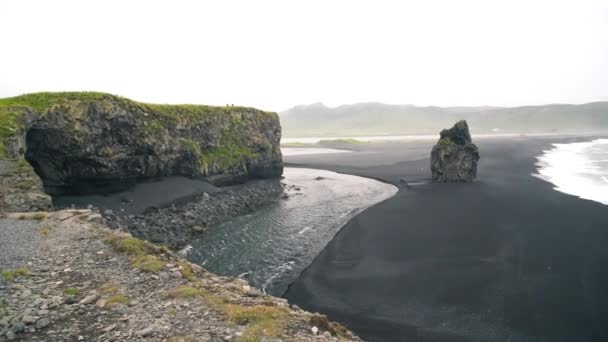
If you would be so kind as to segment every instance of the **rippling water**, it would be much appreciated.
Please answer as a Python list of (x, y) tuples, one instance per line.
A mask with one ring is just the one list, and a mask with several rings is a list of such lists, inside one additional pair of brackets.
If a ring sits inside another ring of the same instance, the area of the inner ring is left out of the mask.
[(251, 214), (239, 217), (209, 230), (200, 238), (193, 241), (189, 259), (220, 275), (235, 276), (245, 278), (253, 285), (275, 295), (281, 295), (286, 289), (313, 260), (345, 223), (355, 215), (370, 206), (394, 195), (397, 191), (396, 187), (370, 179), (321, 170), (298, 168), (286, 168), (283, 182), (296, 188), (289, 191), (290, 197), (263, 208)]
[(600, 203), (608, 204), (608, 139), (599, 139), (594, 141), (565, 144), (555, 144), (551, 150), (545, 151), (538, 159), (538, 176), (554, 184), (556, 190)]

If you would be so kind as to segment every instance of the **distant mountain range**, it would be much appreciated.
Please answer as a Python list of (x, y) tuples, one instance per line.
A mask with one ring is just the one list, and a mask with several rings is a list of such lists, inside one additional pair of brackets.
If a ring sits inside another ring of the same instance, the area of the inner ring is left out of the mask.
[(297, 106), (280, 113), (284, 137), (319, 137), (342, 136), (388, 135), (417, 134), (435, 134), (443, 128), (447, 128), (460, 119), (466, 119), (473, 132), (480, 133), (539, 133), (562, 132), (608, 132), (608, 102), (595, 102), (579, 105), (557, 104), (515, 107), (422, 107), (411, 105), (394, 105), (379, 103), (358, 103), (331, 108), (319, 103)]

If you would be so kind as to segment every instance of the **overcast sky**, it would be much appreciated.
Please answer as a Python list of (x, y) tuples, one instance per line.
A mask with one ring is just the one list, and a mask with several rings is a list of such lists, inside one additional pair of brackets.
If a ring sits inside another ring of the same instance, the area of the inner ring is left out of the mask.
[(516, 105), (550, 103), (579, 103), (608, 99), (608, 0), (557, 0), (399, 1), (265, 0), (165, 1), (1, 0), (0, 8), (0, 98), (35, 91), (92, 90), (108, 92), (147, 102), (170, 103), (239, 104), (280, 111), (295, 105), (321, 101), (329, 105), (369, 101), (425, 105)]

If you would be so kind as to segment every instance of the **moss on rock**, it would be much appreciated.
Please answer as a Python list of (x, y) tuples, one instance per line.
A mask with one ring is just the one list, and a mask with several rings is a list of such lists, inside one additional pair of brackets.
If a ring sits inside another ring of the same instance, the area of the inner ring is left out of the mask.
[(51, 194), (69, 192), (71, 188), (82, 187), (82, 183), (104, 185), (108, 182), (173, 175), (212, 177), (224, 183), (231, 183), (252, 178), (278, 176), (282, 174), (282, 163), (279, 145), (281, 131), (278, 114), (247, 107), (224, 106), (146, 104), (109, 94), (93, 92), (66, 92), (62, 93), (38, 93), (0, 99), (0, 158), (15, 158), (24, 152), (45, 184), (45, 189)]

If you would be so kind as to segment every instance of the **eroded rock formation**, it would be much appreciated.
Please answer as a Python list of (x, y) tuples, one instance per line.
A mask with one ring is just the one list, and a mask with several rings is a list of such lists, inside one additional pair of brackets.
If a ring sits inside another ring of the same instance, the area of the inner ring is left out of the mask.
[(458, 121), (450, 130), (445, 129), (440, 132), (440, 139), (433, 148), (431, 154), (431, 169), (433, 182), (471, 182), (477, 177), (477, 165), (479, 158), (479, 154), (477, 146), (473, 144), (466, 120)]
[(0, 100), (0, 107), (17, 115), (26, 108), (38, 116), (14, 132), (23, 132), (24, 138), (10, 138), (16, 141), (24, 140), (25, 144), (16, 144), (4, 138), (4, 152), (10, 155), (18, 153), (13, 147), (26, 145), (25, 157), (42, 180), (46, 192), (53, 195), (97, 193), (102, 189), (107, 191), (143, 179), (176, 175), (192, 177), (204, 177), (216, 184), (227, 184), (240, 182), (255, 178), (268, 178), (281, 176), (283, 169), (280, 147), (281, 128), (277, 114), (251, 108), (230, 106), (220, 107), (185, 105), (156, 105), (140, 103), (115, 96), (99, 93), (41, 93)]

